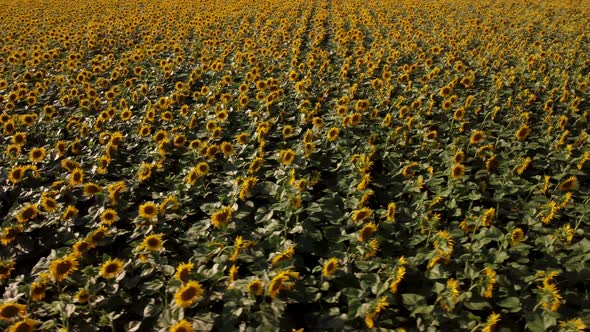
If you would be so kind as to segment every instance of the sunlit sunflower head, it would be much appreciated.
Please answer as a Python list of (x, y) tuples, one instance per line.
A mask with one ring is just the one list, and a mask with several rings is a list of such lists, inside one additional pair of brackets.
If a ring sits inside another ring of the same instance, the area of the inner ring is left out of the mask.
[(140, 248), (150, 251), (154, 252), (161, 251), (163, 248), (163, 242), (162, 238), (163, 234), (154, 234), (147, 236), (143, 241)]
[(234, 151), (234, 149), (231, 143), (227, 142), (223, 142), (220, 147), (221, 151), (224, 155), (225, 157), (229, 157), (233, 155)]
[(363, 208), (353, 212), (352, 217), (353, 221), (359, 222), (364, 220), (371, 216), (372, 212), (373, 212), (371, 209), (367, 208)]
[(294, 131), (292, 126), (290, 125), (285, 125), (282, 130), (282, 135), (284, 139), (288, 138), (293, 135), (293, 133)]
[(15, 323), (8, 327), (8, 332), (30, 332), (35, 331), (37, 325), (41, 324), (40, 322), (32, 319), (26, 318), (24, 319), (19, 321)]
[(52, 212), (58, 209), (58, 204), (56, 199), (48, 196), (43, 196), (41, 201), (41, 205), (46, 212)]
[(141, 204), (139, 208), (139, 216), (143, 218), (148, 220), (152, 220), (156, 218), (159, 210), (157, 205), (153, 202), (147, 202), (142, 204)]
[(175, 278), (180, 281), (184, 283), (188, 282), (189, 280), (190, 273), (194, 267), (194, 264), (189, 262), (190, 263), (182, 263), (178, 266), (175, 274)]
[(223, 207), (223, 208), (214, 213), (211, 217), (211, 222), (214, 227), (219, 228), (226, 226), (229, 222), (231, 218), (233, 213), (233, 209), (230, 207)]
[(465, 172), (465, 167), (461, 164), (458, 163), (454, 164), (451, 170), (451, 177), (456, 180), (461, 178), (464, 176)]
[(84, 304), (88, 303), (89, 299), (90, 299), (90, 295), (87, 289), (80, 289), (76, 294), (74, 297), (74, 299), (77, 303)]
[(332, 142), (336, 140), (338, 137), (340, 133), (340, 129), (336, 127), (333, 127), (329, 129), (326, 136), (328, 140), (328, 141)]
[(377, 230), (377, 226), (372, 222), (370, 222), (364, 226), (359, 232), (359, 241), (364, 242), (366, 241), (373, 236), (373, 235)]
[(20, 145), (25, 145), (27, 141), (27, 137), (26, 133), (22, 132), (17, 132), (13, 135), (12, 140), (13, 144)]
[(247, 144), (248, 134), (246, 133), (241, 133), (236, 136), (236, 141), (240, 144), (242, 145)]
[(484, 132), (480, 130), (478, 130), (473, 132), (470, 138), (470, 143), (474, 145), (476, 145), (480, 143), (484, 140), (485, 136)]
[(197, 172), (199, 176), (204, 176), (208, 174), (209, 172), (209, 164), (206, 162), (199, 162), (196, 167)]
[(30, 150), (29, 156), (29, 160), (32, 162), (37, 163), (35, 162), (40, 162), (45, 158), (46, 154), (46, 149), (42, 147), (40, 148), (34, 148)]
[(169, 332), (191, 332), (193, 331), (191, 323), (183, 319), (171, 326), (170, 327)]
[(11, 183), (16, 184), (22, 181), (25, 177), (26, 172), (26, 168), (23, 166), (14, 166), (9, 173), (8, 178)]
[(88, 197), (92, 196), (102, 191), (102, 187), (94, 183), (90, 182), (89, 182), (84, 185), (83, 190), (84, 195)]
[(20, 223), (24, 223), (31, 220), (36, 219), (39, 213), (39, 212), (38, 208), (36, 204), (33, 204), (27, 203), (20, 209), (17, 215), (17, 221)]
[(294, 150), (290, 149), (286, 149), (288, 150), (284, 150), (280, 151), (279, 159), (281, 163), (282, 164), (286, 166), (290, 165), (295, 159), (295, 154)]
[(120, 259), (114, 258), (116, 259), (110, 259), (103, 263), (100, 268), (100, 274), (103, 278), (107, 279), (111, 279), (114, 278), (120, 274), (123, 270), (124, 263)]
[(59, 258), (55, 259), (50, 263), (49, 270), (52, 276), (56, 281), (60, 282), (64, 280), (74, 272), (78, 269), (78, 262), (75, 256), (71, 254), (63, 258)]
[(27, 307), (26, 305), (20, 304), (13, 302), (5, 302), (0, 305), (0, 320), (8, 322), (15, 318), (21, 316), (19, 317), (25, 316)]
[(258, 279), (255, 279), (248, 283), (247, 288), (250, 293), (254, 295), (259, 296), (263, 294), (264, 290), (264, 286), (262, 281)]
[(101, 222), (107, 225), (110, 225), (119, 220), (119, 218), (117, 212), (113, 209), (107, 209), (101, 214), (100, 218)]
[(80, 168), (75, 168), (70, 174), (70, 179), (69, 181), (70, 185), (75, 186), (76, 186), (82, 183), (84, 178), (84, 171)]
[(462, 150), (458, 150), (460, 151), (456, 152), (453, 159), (454, 163), (459, 164), (463, 162), (465, 158), (465, 155), (463, 151)]
[(328, 277), (333, 275), (336, 271), (338, 269), (339, 261), (337, 258), (332, 257), (325, 262), (322, 269), (322, 274), (324, 277)]
[(204, 291), (200, 283), (196, 281), (190, 281), (186, 283), (176, 292), (174, 297), (176, 305), (181, 308), (186, 308), (191, 306), (197, 301), (202, 298)]

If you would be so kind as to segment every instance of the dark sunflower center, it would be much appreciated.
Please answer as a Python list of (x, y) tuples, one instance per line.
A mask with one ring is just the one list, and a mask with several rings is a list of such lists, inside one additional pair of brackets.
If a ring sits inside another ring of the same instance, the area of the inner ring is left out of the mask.
[(119, 267), (118, 264), (114, 263), (108, 264), (105, 268), (106, 273), (110, 273), (109, 274), (117, 272)]
[(60, 262), (56, 267), (56, 271), (58, 275), (62, 275), (67, 273), (70, 269), (71, 267), (71, 263), (69, 262)]
[(194, 287), (190, 287), (186, 289), (181, 293), (181, 299), (184, 301), (188, 301), (194, 299), (197, 293), (197, 289)]
[(11, 305), (7, 305), (9, 306), (4, 307), (0, 313), (1, 318), (2, 317), (9, 318), (16, 316), (18, 314), (19, 310), (16, 306)]

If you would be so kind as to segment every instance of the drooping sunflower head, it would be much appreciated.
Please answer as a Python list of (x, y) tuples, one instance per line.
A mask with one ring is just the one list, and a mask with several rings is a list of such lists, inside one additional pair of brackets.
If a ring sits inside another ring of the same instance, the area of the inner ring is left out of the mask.
[(337, 258), (332, 257), (325, 262), (323, 266), (322, 273), (324, 277), (328, 277), (333, 275), (336, 271), (338, 269), (339, 261)]
[(364, 242), (368, 240), (377, 230), (377, 226), (372, 222), (370, 222), (362, 228), (359, 232), (359, 241)]

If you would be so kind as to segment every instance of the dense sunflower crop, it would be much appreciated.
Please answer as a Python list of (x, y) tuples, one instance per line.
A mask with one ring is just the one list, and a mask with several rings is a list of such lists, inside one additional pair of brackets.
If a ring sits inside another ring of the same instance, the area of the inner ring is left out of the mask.
[(0, 291), (0, 329), (10, 331), (130, 331), (253, 330), (524, 331), (583, 331), (590, 322), (590, 141), (588, 115), (590, 108), (590, 7), (586, 1), (513, 0), (483, 1), (306, 0), (224, 1), (0, 0)]

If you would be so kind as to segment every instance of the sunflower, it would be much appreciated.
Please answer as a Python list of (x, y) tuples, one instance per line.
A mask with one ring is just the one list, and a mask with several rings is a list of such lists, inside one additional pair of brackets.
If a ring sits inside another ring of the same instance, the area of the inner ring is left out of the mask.
[(370, 216), (371, 216), (372, 212), (373, 212), (371, 209), (367, 208), (361, 208), (363, 209), (356, 210), (353, 212), (352, 217), (353, 221), (359, 222), (364, 220)]
[(74, 206), (70, 205), (68, 205), (65, 212), (62, 215), (62, 220), (66, 221), (78, 215), (79, 210)]
[(75, 271), (78, 269), (78, 262), (76, 258), (71, 254), (63, 258), (59, 258), (55, 259), (50, 263), (49, 270), (54, 279), (59, 282), (63, 281)]
[(445, 98), (449, 96), (452, 92), (452, 90), (451, 86), (447, 85), (441, 88), (439, 92), (440, 95)]
[(10, 157), (11, 156), (16, 157), (20, 155), (22, 150), (22, 149), (20, 145), (12, 144), (9, 145), (8, 145), (6, 150), (5, 153), (6, 157)]
[(355, 110), (358, 111), (365, 111), (369, 108), (370, 104), (368, 100), (364, 100), (358, 100), (355, 105)]
[(46, 290), (46, 284), (43, 282), (37, 282), (37, 281), (32, 283), (30, 288), (31, 300), (36, 302), (41, 300), (45, 298)]
[(199, 176), (203, 176), (208, 174), (209, 170), (209, 164), (206, 162), (199, 162), (196, 167), (197, 173)]
[(76, 168), (71, 172), (70, 177), (70, 185), (74, 186), (78, 185), (82, 183), (84, 178), (84, 172), (83, 170), (79, 168)]
[(258, 279), (255, 279), (248, 283), (247, 288), (250, 293), (255, 295), (258, 296), (262, 295), (264, 291), (264, 286), (262, 281)]
[(23, 227), (21, 226), (9, 226), (4, 228), (3, 227), (2, 233), (0, 236), (0, 243), (1, 243), (5, 246), (6, 246), (14, 240), (19, 233), (23, 231)]
[(282, 130), (282, 135), (284, 139), (288, 138), (293, 135), (293, 133), (294, 131), (292, 126), (290, 125), (285, 125)]
[(88, 241), (84, 240), (78, 240), (77, 243), (76, 241), (72, 247), (72, 248), (77, 256), (80, 256), (87, 251), (92, 247)]
[(25, 319), (15, 323), (8, 328), (7, 332), (31, 332), (35, 330), (35, 326), (39, 325), (40, 323), (41, 322), (34, 320), (30, 319), (26, 318), (28, 319)]
[(529, 128), (526, 124), (522, 124), (519, 129), (516, 131), (515, 136), (519, 141), (523, 141), (526, 140), (529, 135), (531, 131), (530, 126)]
[(25, 175), (26, 168), (23, 166), (14, 166), (9, 173), (8, 177), (9, 181), (13, 183), (14, 184), (21, 182), (24, 178), (26, 174)]
[(377, 229), (377, 226), (372, 222), (370, 222), (362, 228), (359, 232), (359, 241), (364, 242), (368, 240), (369, 238), (373, 236)]
[(162, 235), (164, 234), (153, 234), (148, 236), (143, 240), (143, 241), (139, 248), (154, 252), (163, 250), (163, 244)]
[(522, 241), (524, 237), (524, 233), (522, 229), (520, 228), (515, 228), (511, 233), (511, 242), (513, 246), (516, 245), (517, 245)]
[(281, 150), (279, 156), (280, 163), (286, 166), (290, 165), (294, 160), (295, 158), (295, 154), (294, 150), (290, 149), (286, 149), (288, 150)]
[(80, 289), (76, 294), (74, 297), (74, 300), (79, 303), (81, 304), (85, 304), (89, 302), (90, 296), (88, 290), (84, 289)]
[(152, 220), (157, 217), (158, 211), (159, 210), (157, 205), (153, 202), (148, 202), (141, 204), (139, 208), (139, 216), (143, 218), (148, 220)]
[(183, 319), (177, 323), (171, 326), (170, 327), (169, 331), (172, 332), (191, 332), (193, 331), (191, 323)]
[(175, 274), (175, 278), (180, 281), (184, 283), (188, 283), (190, 273), (194, 267), (194, 264), (189, 262), (190, 263), (182, 263), (178, 266)]
[(3, 320), (7, 322), (18, 316), (24, 316), (26, 313), (27, 306), (13, 302), (5, 302), (1, 304), (0, 305), (0, 320)]
[(85, 184), (83, 188), (83, 192), (85, 196), (90, 197), (101, 191), (102, 191), (102, 187), (94, 183), (90, 182), (89, 182)]
[(465, 159), (465, 155), (463, 151), (461, 150), (460, 150), (454, 155), (453, 160), (455, 164), (459, 164), (463, 162)]
[(104, 226), (100, 225), (97, 229), (93, 231), (87, 236), (86, 241), (90, 244), (91, 248), (96, 246), (98, 242), (102, 241), (106, 237), (108, 233), (108, 229)]
[(565, 192), (571, 191), (576, 189), (578, 186), (578, 181), (576, 176), (572, 176), (570, 177), (562, 183), (560, 184), (559, 189), (560, 191)]
[(336, 258), (332, 257), (325, 262), (322, 269), (322, 274), (324, 277), (328, 277), (334, 274), (338, 268), (339, 262), (340, 261)]
[(451, 177), (456, 180), (461, 178), (464, 176), (465, 172), (465, 167), (461, 164), (457, 163), (453, 165), (451, 172)]
[(231, 207), (227, 206), (226, 206), (214, 213), (211, 217), (211, 222), (214, 227), (218, 228), (226, 226), (229, 222), (233, 213), (233, 209)]
[(101, 222), (107, 225), (110, 225), (117, 221), (119, 219), (118, 216), (117, 212), (113, 209), (107, 209), (101, 214), (100, 218)]
[(51, 197), (45, 196), (43, 196), (41, 201), (41, 205), (45, 211), (49, 212), (53, 212), (54, 211), (58, 208), (58, 205), (57, 200)]
[(485, 136), (484, 132), (480, 130), (475, 130), (470, 137), (470, 143), (474, 145), (476, 145), (480, 143), (484, 140)]
[(395, 214), (397, 207), (396, 203), (394, 202), (390, 202), (387, 207), (386, 220), (389, 222), (394, 222), (395, 220)]
[(257, 173), (261, 168), (263, 163), (263, 159), (259, 157), (257, 157), (253, 159), (249, 166), (248, 173), (251, 174)]
[(24, 223), (30, 220), (31, 220), (35, 219), (38, 215), (39, 211), (36, 204), (33, 204), (27, 203), (24, 207), (20, 209), (17, 215), (17, 221), (20, 223)]
[(142, 126), (139, 130), (138, 132), (140, 137), (146, 137), (150, 135), (151, 133), (151, 127), (149, 126)]
[(231, 143), (227, 142), (223, 142), (220, 147), (221, 152), (223, 153), (226, 158), (232, 156), (234, 152), (234, 149)]
[(26, 133), (22, 132), (17, 132), (13, 135), (12, 139), (12, 143), (18, 145), (25, 145), (27, 140), (27, 136)]
[(336, 127), (333, 127), (329, 129), (326, 136), (328, 140), (328, 141), (332, 142), (336, 140), (338, 137), (340, 133), (340, 129)]
[(124, 263), (120, 259), (114, 258), (116, 259), (110, 259), (103, 263), (100, 268), (100, 274), (103, 278), (107, 279), (111, 279), (114, 278), (122, 272)]
[(174, 298), (177, 306), (182, 308), (186, 308), (191, 306), (203, 296), (204, 291), (200, 283), (196, 281), (189, 281), (182, 286), (175, 294)]

